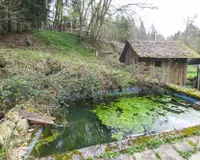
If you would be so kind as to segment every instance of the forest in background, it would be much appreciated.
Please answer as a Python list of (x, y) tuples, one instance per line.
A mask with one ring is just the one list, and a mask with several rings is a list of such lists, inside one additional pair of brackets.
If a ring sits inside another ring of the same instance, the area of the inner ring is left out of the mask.
[(27, 0), (2, 0), (0, 3), (0, 31), (1, 35), (6, 35), (7, 33), (18, 32), (20, 33), (28, 31), (37, 30), (45, 30), (66, 31), (74, 33), (81, 33), (81, 35), (85, 33), (89, 34), (90, 37), (94, 39), (100, 39), (105, 38), (123, 42), (128, 39), (129, 40), (134, 40), (138, 39), (145, 40), (164, 40), (164, 37), (157, 32), (154, 25), (147, 31), (144, 26), (144, 22), (141, 20), (139, 20), (140, 26), (135, 25), (135, 21), (136, 17), (139, 18), (135, 12), (136, 9), (157, 9), (149, 1), (145, 1), (141, 2), (117, 5), (115, 1), (111, 0), (33, 0), (35, 1)]
[[(159, 32), (154, 24), (149, 28), (145, 28), (144, 22), (141, 19), (137, 14), (138, 9), (158, 9), (151, 2), (150, 0), (144, 1), (118, 4), (112, 0), (33, 0), (35, 1), (27, 0), (0, 0), (0, 35), (4, 35), (15, 32), (20, 33), (36, 30), (46, 30), (63, 31), (75, 33), (81, 33), (81, 35), (87, 34), (94, 39), (105, 39), (123, 42), (126, 40), (155, 40), (162, 41), (166, 39)], [(200, 39), (199, 27), (195, 25), (195, 16), (192, 18), (187, 18), (185, 21), (185, 31), (181, 32), (180, 31), (165, 40), (178, 40), (200, 53), (199, 43)]]
[(196, 16), (195, 16), (191, 18), (189, 17), (188, 16), (186, 20), (185, 21), (185, 30), (183, 32), (179, 31), (173, 35), (167, 38), (167, 40), (180, 41), (184, 43), (186, 45), (193, 49), (197, 52), (200, 53), (200, 29), (195, 23), (195, 19), (198, 17)]

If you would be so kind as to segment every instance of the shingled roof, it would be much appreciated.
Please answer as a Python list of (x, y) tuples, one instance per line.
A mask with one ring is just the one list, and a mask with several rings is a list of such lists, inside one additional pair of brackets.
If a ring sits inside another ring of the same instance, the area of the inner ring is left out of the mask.
[(138, 56), (141, 57), (160, 58), (200, 58), (200, 55), (193, 50), (189, 48), (182, 43), (177, 41), (132, 41), (131, 43), (127, 42), (127, 43), (131, 44), (132, 47)]

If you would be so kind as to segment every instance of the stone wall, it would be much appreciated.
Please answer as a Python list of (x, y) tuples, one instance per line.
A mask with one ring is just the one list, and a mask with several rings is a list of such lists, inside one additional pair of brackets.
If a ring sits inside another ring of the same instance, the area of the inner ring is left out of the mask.
[[(28, 135), (27, 134), (29, 129), (29, 124), (27, 120), (22, 118), (19, 114), (20, 113), (16, 112), (14, 109), (6, 113), (6, 114), (4, 119), (0, 125), (0, 146), (5, 149), (7, 146), (8, 152), (5, 156), (6, 156), (6, 159), (14, 160), (18, 159), (18, 160), (22, 159), (22, 156), (26, 153), (27, 147), (20, 147), (19, 148), (20, 144), (25, 143), (26, 140), (23, 138)], [(15, 148), (15, 145), (19, 147)]]

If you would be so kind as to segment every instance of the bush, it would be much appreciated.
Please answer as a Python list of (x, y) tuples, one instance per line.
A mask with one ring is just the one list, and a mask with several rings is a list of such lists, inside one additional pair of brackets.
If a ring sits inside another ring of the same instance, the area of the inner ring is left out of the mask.
[(3, 36), (7, 35), (7, 31), (8, 30), (4, 29), (2, 31), (1, 29), (1, 33)]
[(36, 82), (35, 79), (30, 79), (33, 77), (27, 78), (29, 77), (18, 76), (14, 76), (14, 77), (2, 79), (0, 83), (0, 109), (5, 112), (10, 109), (14, 107), (18, 104), (26, 102), (31, 100), (37, 102), (41, 102), (41, 104), (52, 104), (50, 103), (54, 100), (53, 99), (50, 94), (46, 91), (41, 89), (41, 87), (37, 84), (39, 84), (37, 80)]
[(14, 77), (10, 79), (5, 79), (1, 81), (0, 86), (0, 93), (1, 107), (4, 106), (11, 108), (11, 107), (15, 106), (16, 103), (22, 100), (28, 99), (31, 96), (30, 93), (32, 94), (34, 91), (36, 86), (25, 80), (19, 77)]
[(79, 100), (83, 100), (87, 98), (91, 98), (100, 99), (104, 97), (108, 90), (119, 88), (119, 86), (126, 86), (129, 82), (126, 73), (122, 72), (113, 71), (94, 68), (90, 67), (86, 65), (82, 65), (75, 67), (68, 67), (64, 66), (60, 67), (56, 64), (50, 71), (47, 77), (46, 71), (44, 74), (39, 73), (20, 75), (5, 78), (0, 81), (0, 109), (6, 111), (14, 107), (15, 105), (24, 103), (27, 101), (31, 101), (33, 102), (51, 106), (54, 109), (59, 106), (68, 103), (68, 104)]

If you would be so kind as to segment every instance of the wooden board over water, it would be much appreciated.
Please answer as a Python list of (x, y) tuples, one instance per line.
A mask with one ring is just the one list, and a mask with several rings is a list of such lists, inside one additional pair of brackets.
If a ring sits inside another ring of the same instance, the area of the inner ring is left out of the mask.
[(40, 113), (31, 113), (27, 111), (19, 109), (15, 110), (24, 118), (28, 120), (33, 124), (54, 124), (54, 122), (55, 118), (49, 116), (38, 114)]

